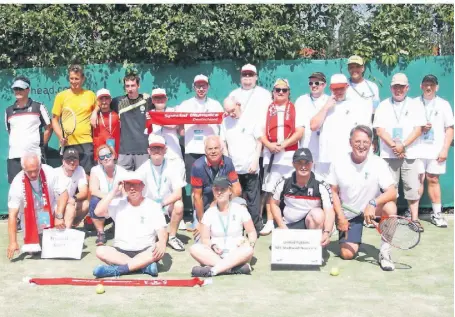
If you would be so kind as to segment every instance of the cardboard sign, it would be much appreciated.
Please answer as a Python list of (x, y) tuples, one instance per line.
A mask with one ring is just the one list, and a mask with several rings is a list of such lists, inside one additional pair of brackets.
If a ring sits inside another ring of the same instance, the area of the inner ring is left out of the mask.
[(322, 248), (321, 246), (322, 230), (318, 229), (290, 229), (286, 230), (274, 229), (272, 235), (271, 264), (283, 264), (306, 265), (322, 265)]
[(85, 232), (80, 231), (72, 229), (59, 230), (57, 229), (47, 229), (43, 230), (42, 249), (41, 258), (64, 258), (81, 259), (83, 245), (85, 236)]

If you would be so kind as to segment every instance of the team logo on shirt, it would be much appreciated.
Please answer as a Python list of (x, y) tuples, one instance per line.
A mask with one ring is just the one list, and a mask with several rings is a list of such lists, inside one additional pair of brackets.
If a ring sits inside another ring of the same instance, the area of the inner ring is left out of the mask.
[(235, 221), (236, 221), (236, 217), (235, 213), (232, 217), (232, 220)]
[(365, 172), (365, 180), (368, 179), (369, 173), (370, 172)]
[(439, 115), (438, 114), (438, 111), (436, 109), (435, 116)]
[(143, 105), (141, 106), (140, 107), (140, 111), (143, 112), (145, 111), (145, 106)]
[(308, 193), (307, 191), (308, 196), (313, 196), (313, 188), (308, 188)]
[(350, 111), (351, 110), (346, 110), (346, 115), (348, 115)]

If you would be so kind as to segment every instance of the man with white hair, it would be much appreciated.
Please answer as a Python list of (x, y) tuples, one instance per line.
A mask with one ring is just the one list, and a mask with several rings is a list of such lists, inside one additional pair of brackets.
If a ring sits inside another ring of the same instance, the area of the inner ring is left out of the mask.
[[(186, 182), (190, 184), (191, 169), (194, 162), (199, 158), (204, 156), (204, 142), (207, 137), (211, 135), (219, 135), (219, 130), (220, 128), (218, 124), (184, 124), (184, 130), (185, 158), (184, 156), (186, 175)], [(178, 106), (177, 111), (182, 112), (202, 113), (205, 112), (223, 112), (223, 108), (219, 102), (206, 96), (209, 89), (209, 80), (207, 76), (201, 74), (194, 77), (193, 86), (195, 93), (194, 97), (184, 101)]]
[(65, 220), (68, 215), (65, 215), (65, 202), (68, 198), (67, 188), (63, 187), (58, 187), (58, 182), (53, 168), (45, 164), (41, 164), (41, 156), (34, 152), (27, 152), (21, 158), (22, 171), (17, 174), (13, 180), (10, 187), (8, 197), (8, 226), (9, 244), (7, 250), (7, 258), (12, 259), (15, 253), (19, 248), (17, 241), (17, 219), (19, 215), (25, 226), (24, 243), (22, 247), (22, 252), (41, 252), (39, 236), (45, 228), (65, 228)]
[(225, 152), (232, 160), (242, 188), (243, 195), (246, 199), (247, 204), (247, 208), (250, 214), (257, 233), (262, 229), (263, 225), (259, 214), (260, 202), (259, 162), (260, 155), (262, 150), (262, 144), (260, 140), (262, 134), (257, 123), (248, 119), (243, 112), (241, 105), (233, 97), (229, 97), (224, 100), (224, 109), (228, 116), (224, 118), (221, 128), (220, 138), (224, 141)]
[(226, 176), (232, 184), (233, 197), (241, 197), (242, 191), (234, 165), (231, 158), (223, 155), (223, 148), (221, 140), (219, 136), (212, 135), (206, 138), (204, 142), (205, 146), (205, 155), (194, 162), (191, 171), (191, 180), (192, 192), (194, 199), (194, 224), (195, 228), (194, 235), (196, 241), (199, 237), (199, 224), (202, 219), (204, 213), (211, 205), (217, 203), (213, 195), (212, 186), (214, 179), (218, 176)]
[(380, 103), (376, 111), (373, 125), (380, 139), (380, 156), (387, 162), (392, 173), (397, 187), (398, 188), (400, 177), (403, 182), (404, 196), (408, 203), (411, 214), (411, 220), (416, 224), (420, 231), (424, 230), (418, 219), (418, 205), (420, 197), (419, 190), (420, 185), (419, 178), (419, 156), (418, 139), (427, 123), (424, 105), (406, 96), (409, 89), (409, 84), (407, 76), (402, 73), (397, 73), (392, 78), (390, 86), (392, 97), (386, 99)]
[[(98, 265), (93, 271), (93, 275), (98, 278), (118, 276), (135, 272), (139, 272), (153, 276), (158, 276), (157, 262), (162, 258), (165, 252), (167, 237), (165, 217), (161, 211), (161, 205), (151, 199), (143, 196), (143, 192), (145, 185), (145, 178), (137, 172), (129, 172), (98, 204), (94, 213), (99, 217), (112, 218), (115, 223), (115, 236), (113, 246), (99, 246), (96, 250), (96, 256), (108, 265)], [(121, 196), (124, 189), (126, 196)]]
[(345, 97), (349, 86), (347, 77), (342, 74), (333, 74), (329, 83), (332, 94), (326, 103), (310, 121), (310, 127), (312, 131), (316, 131), (320, 130), (319, 149), (319, 163), (316, 165), (315, 172), (321, 179), (325, 180), (329, 174), (330, 170), (330, 164), (335, 161), (338, 156), (350, 152), (349, 137), (351, 129), (360, 124), (368, 126), (371, 126), (372, 109), (361, 104), (356, 101), (349, 100)]
[(171, 160), (164, 158), (168, 149), (162, 135), (149, 134), (149, 146), (148, 151), (150, 159), (137, 170), (137, 173), (142, 175), (146, 181), (146, 196), (161, 205), (164, 215), (169, 218), (169, 238), (168, 243), (175, 251), (184, 251), (185, 249), (181, 240), (175, 236), (180, 222), (183, 218), (183, 212), (184, 208), (182, 200), (182, 188), (187, 185), (184, 179), (185, 175), (180, 172), (179, 165)]

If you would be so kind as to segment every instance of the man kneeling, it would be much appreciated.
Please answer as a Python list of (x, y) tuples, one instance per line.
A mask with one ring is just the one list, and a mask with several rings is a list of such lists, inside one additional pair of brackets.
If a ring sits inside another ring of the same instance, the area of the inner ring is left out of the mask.
[[(152, 200), (144, 197), (142, 193), (145, 185), (142, 176), (134, 172), (129, 172), (124, 181), (117, 184), (98, 204), (95, 210), (97, 216), (106, 218), (111, 217), (115, 223), (115, 229), (114, 246), (99, 246), (96, 251), (96, 256), (109, 265), (100, 265), (95, 268), (93, 273), (97, 278), (123, 275), (138, 271), (153, 276), (158, 276), (157, 262), (163, 257), (165, 251), (167, 239), (166, 222), (160, 205)], [(124, 197), (120, 197), (123, 187), (127, 195)]]
[[(293, 166), (295, 170), (289, 178), (282, 177), (277, 184), (270, 199), (270, 203), (273, 217), (279, 229), (319, 229), (323, 230), (321, 245), (324, 247), (329, 243), (334, 223), (335, 215), (332, 204), (331, 190), (329, 185), (323, 181), (318, 181), (312, 171), (313, 160), (311, 152), (308, 148), (300, 148), (293, 154)], [(280, 207), (281, 200), (285, 206), (282, 213)]]

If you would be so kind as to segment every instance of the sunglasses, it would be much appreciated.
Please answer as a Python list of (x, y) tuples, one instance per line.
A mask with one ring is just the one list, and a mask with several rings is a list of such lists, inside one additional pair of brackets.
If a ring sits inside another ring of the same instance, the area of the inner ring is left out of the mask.
[(253, 77), (257, 74), (251, 73), (242, 73), (242, 75), (241, 73), (242, 77)]
[(315, 82), (311, 81), (309, 82), (309, 86), (319, 86), (323, 84), (325, 82), (317, 81)]
[(13, 91), (24, 91), (25, 89), (17, 87), (13, 88)]
[(108, 153), (108, 154), (98, 156), (100, 157), (98, 158), (102, 161), (106, 159), (108, 159), (112, 157), (112, 153)]
[(290, 90), (287, 88), (274, 88), (274, 91), (278, 93), (282, 92), (285, 93), (286, 93)]

